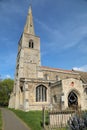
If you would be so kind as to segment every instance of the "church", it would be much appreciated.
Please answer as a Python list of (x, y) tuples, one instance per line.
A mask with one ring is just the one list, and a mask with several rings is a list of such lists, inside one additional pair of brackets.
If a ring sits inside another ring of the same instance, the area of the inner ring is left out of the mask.
[(82, 111), (87, 109), (87, 72), (82, 72), (71, 70), (66, 70), (54, 68), (47, 67), (45, 66), (41, 66), (41, 62), (40, 45), (40, 37), (36, 36), (34, 29), (34, 25), (33, 21), (32, 10), (31, 6), (30, 6), (27, 17), (26, 23), (24, 27), (24, 30), (22, 34), (18, 43), (18, 51), (16, 63), (16, 69), (14, 83), (13, 91), (10, 96), (9, 104), (9, 108), (13, 108), (22, 110), (26, 111), (35, 110), (41, 110), (43, 106), (49, 108), (51, 108), (59, 110), (65, 110), (69, 108), (72, 108), (76, 106), (81, 107)]

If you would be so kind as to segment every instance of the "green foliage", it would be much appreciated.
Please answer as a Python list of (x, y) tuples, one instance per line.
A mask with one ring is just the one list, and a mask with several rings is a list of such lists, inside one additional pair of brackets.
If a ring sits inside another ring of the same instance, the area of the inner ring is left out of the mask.
[(87, 112), (82, 112), (75, 114), (68, 122), (69, 129), (72, 130), (77, 130), (75, 129), (80, 130), (87, 130)]
[(20, 117), (32, 130), (42, 130), (41, 125), (42, 116), (42, 112), (40, 111), (34, 111), (24, 112), (20, 110), (13, 110), (12, 108), (12, 111), (16, 113), (16, 115)]
[(2, 130), (2, 120), (1, 109), (0, 112), (0, 130)]
[(7, 79), (0, 81), (0, 105), (3, 106), (7, 106), (8, 104), (9, 99), (10, 95), (11, 91), (12, 92), (14, 81), (11, 79)]

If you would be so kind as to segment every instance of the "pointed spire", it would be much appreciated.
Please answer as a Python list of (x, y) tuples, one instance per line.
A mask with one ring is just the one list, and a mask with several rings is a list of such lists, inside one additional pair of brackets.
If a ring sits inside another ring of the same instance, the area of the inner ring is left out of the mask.
[(33, 18), (32, 13), (32, 9), (30, 5), (29, 9), (26, 22), (24, 29), (24, 32), (30, 34), (35, 35), (34, 30)]

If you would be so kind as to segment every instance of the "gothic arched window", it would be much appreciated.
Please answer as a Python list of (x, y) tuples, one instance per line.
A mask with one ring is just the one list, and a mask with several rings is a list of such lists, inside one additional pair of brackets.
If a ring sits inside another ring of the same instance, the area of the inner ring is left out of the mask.
[(29, 48), (34, 48), (34, 44), (33, 40), (30, 40), (29, 43)]
[(46, 102), (47, 100), (47, 89), (44, 85), (40, 85), (36, 87), (36, 102)]

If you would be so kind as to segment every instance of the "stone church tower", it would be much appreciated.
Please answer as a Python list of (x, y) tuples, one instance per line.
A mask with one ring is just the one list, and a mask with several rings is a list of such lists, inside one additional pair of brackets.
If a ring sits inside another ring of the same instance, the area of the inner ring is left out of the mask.
[(40, 67), (41, 62), (40, 64), (40, 38), (36, 36), (35, 35), (33, 22), (32, 11), (30, 6), (29, 10), (26, 23), (24, 29), (24, 31), (19, 41), (18, 52), (17, 59), (16, 74), (16, 78), (20, 79), (21, 78), (36, 78), (37, 74), (36, 70), (39, 65)]
[(66, 70), (53, 68), (41, 66), (40, 51), (40, 38), (35, 35), (34, 28), (32, 12), (31, 5), (28, 12), (26, 23), (22, 34), (18, 44), (18, 51), (16, 65), (16, 71), (15, 75), (14, 86), (12, 94), (10, 95), (9, 106), (11, 108), (20, 109), (25, 111), (34, 110), (41, 110), (43, 106), (48, 107), (52, 106), (51, 107), (59, 109), (66, 109), (69, 107), (77, 106), (81, 106), (83, 110), (87, 108), (87, 73), (82, 72), (78, 72), (71, 70)]
[[(37, 75), (37, 67), (40, 66), (40, 38), (36, 36), (35, 37), (34, 27), (32, 13), (32, 11), (31, 6), (29, 9), (27, 18), (26, 23), (24, 29), (24, 31), (20, 39), (18, 49), (17, 62), (16, 69), (15, 82), (16, 80), (15, 88), (16, 94), (17, 92), (19, 93), (20, 89), (19, 91), (20, 87), (22, 92), (23, 90), (23, 86), (19, 86), (19, 80), (22, 78), (36, 79)], [(19, 97), (17, 97), (17, 102), (15, 103), (18, 103), (18, 104), (15, 104), (18, 109), (19, 105), (19, 104), (18, 101)], [(25, 96), (27, 96), (26, 94)]]
[[(11, 95), (11, 97), (9, 103), (9, 107), (11, 107), (17, 109), (22, 109), (26, 111), (29, 110), (29, 101), (30, 99), (32, 103), (33, 101), (34, 96), (36, 98), (34, 94), (32, 92), (30, 93), (29, 94), (29, 89), (31, 89), (30, 91), (35, 91), (34, 88), (34, 84), (36, 83), (37, 85), (40, 84), (41, 81), (39, 81), (43, 76), (42, 72), (38, 71), (40, 70), (41, 63), (40, 56), (40, 39), (39, 37), (35, 35), (34, 28), (32, 12), (32, 10), (31, 6), (30, 6), (27, 17), (26, 23), (24, 29), (23, 34), (22, 34), (18, 44), (18, 51), (16, 65), (16, 69), (15, 80), (13, 92)], [(36, 99), (34, 99), (34, 102), (35, 102)], [(42, 103), (41, 106), (42, 108)], [(43, 87), (42, 89), (44, 89)], [(44, 90), (43, 91), (44, 93)]]

